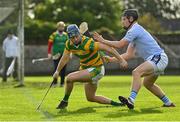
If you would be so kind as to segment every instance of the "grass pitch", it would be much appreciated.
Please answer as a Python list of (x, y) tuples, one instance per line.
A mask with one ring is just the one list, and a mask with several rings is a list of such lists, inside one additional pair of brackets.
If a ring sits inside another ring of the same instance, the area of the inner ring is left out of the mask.
[[(175, 103), (177, 107), (173, 108), (165, 108), (161, 107), (162, 103), (159, 99), (154, 96), (143, 87), (140, 91), (136, 100), (135, 109), (129, 111), (127, 107), (113, 107), (111, 106), (88, 102), (85, 97), (83, 84), (79, 83), (76, 83), (72, 93), (69, 100), (69, 107), (65, 110), (58, 110), (54, 108), (59, 104), (59, 100), (64, 96), (64, 89), (57, 86), (52, 88), (45, 99), (39, 111), (35, 110), (41, 101), (50, 84), (52, 77), (26, 77), (25, 82), (26, 86), (22, 88), (13, 88), (15, 82), (9, 80), (7, 83), (0, 83), (0, 121), (6, 121), (10, 120), (16, 121), (20, 120), (37, 121), (42, 121), (46, 120), (53, 121), (60, 121), (58, 120), (67, 121), (123, 121), (180, 121), (180, 84), (180, 76), (161, 76), (156, 83), (163, 89), (171, 100)], [(117, 97), (120, 95), (127, 96), (129, 95), (131, 80), (131, 76), (106, 76), (101, 79), (97, 93), (108, 97), (114, 100), (118, 101)]]

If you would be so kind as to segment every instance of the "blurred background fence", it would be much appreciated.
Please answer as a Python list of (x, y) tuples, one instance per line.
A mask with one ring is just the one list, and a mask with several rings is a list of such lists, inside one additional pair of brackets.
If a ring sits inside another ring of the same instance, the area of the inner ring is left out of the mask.
[[(51, 60), (47, 61), (37, 62), (33, 64), (32, 61), (34, 59), (38, 58), (42, 58), (47, 57), (47, 45), (25, 45), (25, 75), (52, 75), (53, 71), (53, 64)], [(138, 60), (136, 59), (129, 61), (129, 68), (126, 70), (124, 70), (120, 69), (118, 64), (112, 63), (106, 64), (106, 74), (109, 75), (126, 74), (130, 74), (133, 68), (134, 68), (143, 61), (139, 57)], [(164, 40), (162, 42), (171, 50), (178, 56), (180, 55), (180, 44), (178, 38), (180, 38), (180, 35), (176, 35), (176, 37), (171, 36), (167, 36), (157, 35), (157, 36), (160, 40)], [(180, 58), (174, 56), (169, 50), (165, 50), (168, 55), (169, 59), (169, 64), (167, 69), (166, 70), (166, 74), (172, 74), (177, 75), (175, 74), (180, 74)], [(79, 67), (79, 61), (74, 55), (71, 61), (68, 63), (67, 72), (71, 72), (77, 70)], [(123, 53), (125, 50), (124, 48), (123, 50), (119, 50), (118, 49), (119, 53)], [(0, 60), (1, 61), (0, 63), (2, 64), (2, 60)], [(0, 54), (2, 57), (2, 53), (0, 53)], [(0, 50), (2, 50), (1, 47)]]

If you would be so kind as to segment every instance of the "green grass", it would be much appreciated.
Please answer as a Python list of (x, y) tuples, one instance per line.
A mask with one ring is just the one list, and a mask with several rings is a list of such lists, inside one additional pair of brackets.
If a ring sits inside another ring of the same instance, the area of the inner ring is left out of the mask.
[[(41, 101), (41, 100), (48, 88), (52, 77), (26, 77), (25, 80), (26, 87), (20, 88), (13, 88), (15, 82), (9, 81), (6, 83), (0, 83), (0, 121), (5, 120), (5, 121), (12, 120), (14, 121), (19, 120), (32, 120), (36, 121), (41, 120), (51, 120), (58, 121), (56, 120), (71, 121), (75, 120), (80, 121), (101, 121), (127, 121), (131, 120), (136, 121), (180, 121), (180, 84), (180, 76), (161, 76), (157, 82), (166, 93), (173, 101), (177, 107), (173, 108), (162, 108), (162, 102), (150, 93), (143, 87), (139, 93), (137, 98), (134, 110), (129, 110), (125, 107), (115, 107), (88, 102), (85, 97), (83, 85), (79, 83), (76, 83), (70, 98), (68, 109), (60, 111), (54, 108), (59, 104), (59, 100), (63, 97), (64, 93), (64, 89), (59, 87), (52, 88), (49, 93), (42, 105), (40, 111), (37, 111), (36, 108)], [(118, 101), (117, 97), (120, 95), (127, 96), (129, 95), (130, 88), (131, 78), (130, 76), (106, 76), (101, 80), (98, 88), (97, 93), (108, 97), (114, 100)]]

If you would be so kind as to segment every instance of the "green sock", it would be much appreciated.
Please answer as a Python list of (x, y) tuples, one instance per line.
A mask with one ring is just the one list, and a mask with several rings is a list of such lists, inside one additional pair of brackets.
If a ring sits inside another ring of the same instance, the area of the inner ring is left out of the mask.
[(111, 99), (111, 103), (110, 104), (114, 106), (121, 106), (122, 104), (118, 102), (116, 102), (112, 100)]
[(68, 101), (70, 95), (69, 94), (65, 94), (64, 99), (63, 97), (63, 101)]

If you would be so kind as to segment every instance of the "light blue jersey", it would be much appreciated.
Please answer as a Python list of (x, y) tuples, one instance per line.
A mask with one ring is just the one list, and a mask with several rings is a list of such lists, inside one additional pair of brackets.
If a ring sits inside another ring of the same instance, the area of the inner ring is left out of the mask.
[(148, 57), (153, 55), (160, 54), (164, 52), (164, 50), (160, 48), (160, 47), (156, 41), (150, 34), (149, 32), (148, 32), (141, 26), (137, 23), (135, 23), (127, 32), (124, 38), (122, 39), (128, 40), (128, 42), (132, 43), (136, 50), (137, 54), (145, 60), (147, 60)]

